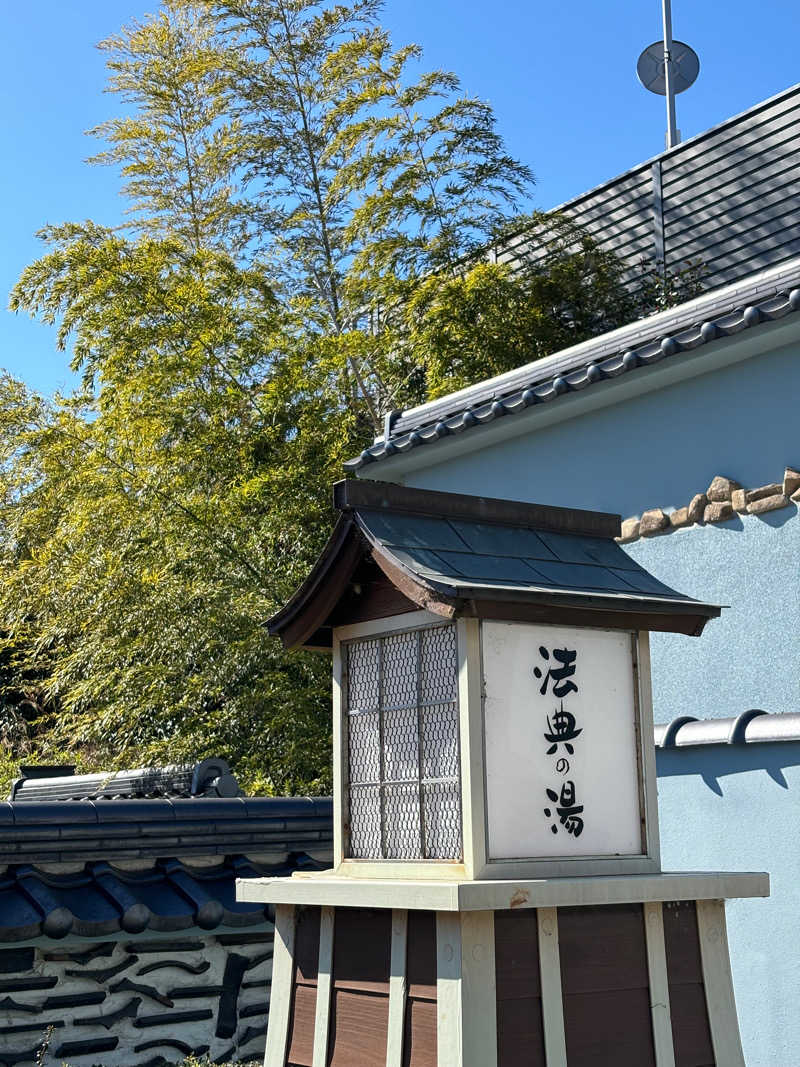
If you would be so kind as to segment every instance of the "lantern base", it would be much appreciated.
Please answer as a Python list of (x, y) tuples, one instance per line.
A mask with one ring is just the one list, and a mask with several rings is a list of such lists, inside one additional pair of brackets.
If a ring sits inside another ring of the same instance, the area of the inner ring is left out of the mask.
[(276, 903), (275, 951), (265, 1067), (516, 1067), (596, 1067), (599, 1063), (660, 1067), (686, 1062), (743, 1067), (729, 961), (723, 897), (769, 895), (766, 874), (672, 874), (502, 882), (417, 883), (346, 879), (318, 873), (300, 878), (240, 880), (238, 898)]

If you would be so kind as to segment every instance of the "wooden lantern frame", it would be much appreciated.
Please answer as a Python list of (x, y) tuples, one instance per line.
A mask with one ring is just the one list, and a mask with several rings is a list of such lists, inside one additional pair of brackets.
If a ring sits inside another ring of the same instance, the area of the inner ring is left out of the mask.
[(335, 628), (333, 638), (333, 766), (334, 788), (334, 874), (357, 878), (446, 879), (506, 879), (598, 875), (649, 874), (661, 870), (657, 807), (655, 748), (646, 740), (654, 736), (648, 631), (630, 631), (633, 656), (636, 748), (643, 851), (637, 855), (493, 860), (488, 855), (486, 769), (481, 619), (461, 617), (455, 621), (457, 639), (461, 812), (463, 856), (461, 861), (424, 860), (358, 859), (347, 858), (347, 737), (345, 725), (343, 648), (349, 641), (445, 624), (446, 620), (426, 610)]

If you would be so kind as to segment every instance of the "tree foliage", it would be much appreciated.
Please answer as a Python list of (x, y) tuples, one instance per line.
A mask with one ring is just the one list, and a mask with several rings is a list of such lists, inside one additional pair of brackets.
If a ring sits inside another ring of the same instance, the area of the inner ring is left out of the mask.
[(66, 751), (88, 768), (225, 755), (247, 785), (266, 791), (329, 790), (328, 661), (309, 655), (286, 655), (266, 636), (265, 621), (306, 574), (330, 529), (329, 489), (345, 459), (369, 443), (387, 412), (510, 368), (633, 318), (643, 307), (624, 294), (618, 263), (563, 220), (535, 216), (548, 252), (513, 277), (503, 266), (481, 262), (482, 243), (503, 236), (532, 175), (507, 154), (487, 104), (466, 95), (449, 72), (418, 73), (419, 48), (395, 48), (379, 22), (378, 0), (333, 5), (319, 0), (164, 0), (159, 12), (104, 42), (111, 90), (129, 110), (92, 131), (107, 142), (95, 161), (119, 165), (130, 221), (117, 230), (89, 220), (43, 230), (44, 254), (26, 269), (11, 296), (11, 307), (54, 324), (82, 384), (72, 394), (47, 400), (7, 376), (0, 379), (0, 680), (4, 701), (0, 739), (33, 757), (57, 758)]
[[(338, 419), (324, 438), (325, 414), (315, 420), (313, 446), (285, 403), (285, 387), (272, 368), (281, 363), (285, 341), (279, 306), (258, 271), (244, 270), (219, 252), (188, 253), (180, 243), (147, 239), (133, 245), (110, 234), (104, 240), (54, 251), (25, 272), (14, 300), (29, 299), (46, 316), (76, 313), (74, 347), (92, 391), (50, 405), (7, 380), (0, 396), (4, 448), (3, 575), (7, 593), (4, 619), (20, 667), (40, 669), (43, 705), (58, 710), (47, 719), (49, 745), (74, 744), (90, 758), (127, 762), (217, 751), (262, 777), (273, 789), (311, 788), (325, 779), (327, 732), (320, 681), (325, 668), (310, 657), (283, 658), (264, 633), (264, 619), (299, 580), (327, 526), (326, 487), (349, 450), (348, 424)], [(302, 495), (294, 467), (298, 453), (316, 450), (303, 461)]]
[(156, 15), (142, 23), (134, 22), (98, 45), (107, 56), (108, 92), (116, 95), (131, 112), (96, 126), (90, 133), (108, 143), (89, 162), (119, 166), (124, 180), (122, 190), (129, 202), (128, 210), (139, 233), (180, 238), (192, 249), (215, 247), (231, 250), (241, 248), (247, 237), (243, 203), (238, 199), (234, 156), (242, 135), (230, 110), (227, 83), (215, 31), (198, 6), (169, 0)]

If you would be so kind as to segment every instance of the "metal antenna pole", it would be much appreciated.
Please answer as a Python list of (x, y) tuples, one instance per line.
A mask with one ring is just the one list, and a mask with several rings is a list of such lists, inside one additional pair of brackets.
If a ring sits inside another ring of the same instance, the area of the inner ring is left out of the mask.
[(672, 51), (673, 47), (671, 9), (671, 0), (662, 0), (664, 59), (665, 90), (667, 113), (667, 148), (670, 149), (679, 143), (679, 136), (676, 125), (675, 97), (674, 80), (672, 65)]

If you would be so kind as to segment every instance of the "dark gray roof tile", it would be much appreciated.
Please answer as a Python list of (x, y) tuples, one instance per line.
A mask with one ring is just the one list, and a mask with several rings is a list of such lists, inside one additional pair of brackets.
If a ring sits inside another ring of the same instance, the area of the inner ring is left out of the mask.
[(714, 341), (784, 318), (800, 310), (800, 257), (795, 257), (680, 305), (533, 362), (522, 367), (401, 413), (393, 421), (388, 442), (381, 438), (343, 466), (353, 473), (372, 463), (412, 449), (429, 446), (453, 432), (471, 432), (503, 415), (518, 413), (541, 403), (554, 403), (562, 396), (583, 388), (593, 388), (604, 381), (666, 359), (672, 359)]
[(9, 805), (15, 818), (13, 824), (0, 824), (0, 862), (44, 862), (151, 857), (180, 857), (266, 851), (301, 852), (311, 848), (326, 850), (332, 843), (330, 822), (332, 807), (330, 798), (209, 798), (197, 800), (86, 800), (47, 802), (14, 802)]
[(450, 523), (441, 519), (423, 516), (382, 512), (375, 510), (365, 510), (362, 514), (376, 536), (388, 545), (416, 548), (462, 550), (468, 547), (463, 539)]
[(523, 528), (509, 528), (501, 526), (478, 523), (470, 523), (459, 520), (450, 520), (449, 525), (454, 528), (468, 548), (476, 553), (498, 556), (521, 556), (529, 558), (558, 558), (547, 547), (545, 533)]
[[(633, 595), (645, 595), (678, 600), (686, 599), (650, 575), (613, 540), (534, 530), (525, 527), (495, 526), (458, 520), (457, 525), (460, 548), (454, 551), (444, 548), (454, 533), (452, 520), (411, 515), (385, 515), (365, 510), (360, 515), (362, 525), (372, 539), (380, 543), (406, 567), (444, 585), (488, 584), (503, 587), (545, 587), (567, 593), (596, 592)], [(504, 554), (491, 551), (495, 535), (503, 546)], [(490, 551), (469, 551), (468, 545), (478, 545)]]
[(521, 556), (503, 555), (503, 556), (478, 553), (440, 551), (436, 553), (460, 576), (472, 581), (495, 581), (517, 585), (522, 584), (534, 584), (540, 579), (540, 571)]
[(145, 865), (141, 871), (122, 870), (107, 863), (88, 863), (79, 873), (50, 874), (32, 865), (11, 866), (0, 878), (0, 942), (12, 942), (44, 936), (108, 937), (121, 932), (137, 934), (145, 930), (161, 932), (261, 925), (267, 918), (267, 906), (236, 900), (235, 885), (236, 877), (285, 876), (298, 869), (317, 869), (321, 867), (302, 854), (281, 865), (266, 866), (241, 855), (234, 855), (211, 867), (195, 868), (173, 859)]

